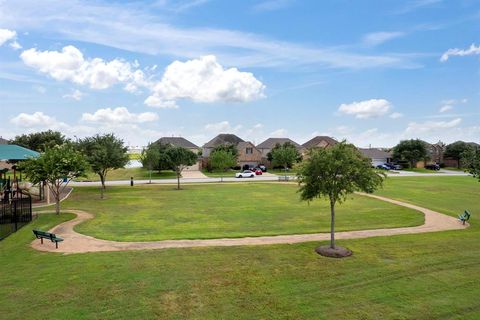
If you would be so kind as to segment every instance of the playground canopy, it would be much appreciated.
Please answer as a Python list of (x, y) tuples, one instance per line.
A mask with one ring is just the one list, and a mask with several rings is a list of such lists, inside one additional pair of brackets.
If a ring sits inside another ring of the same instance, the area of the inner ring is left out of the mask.
[(35, 151), (16, 145), (10, 145), (0, 144), (0, 161), (17, 161), (26, 160), (30, 158), (35, 157), (34, 158), (39, 156), (39, 153)]

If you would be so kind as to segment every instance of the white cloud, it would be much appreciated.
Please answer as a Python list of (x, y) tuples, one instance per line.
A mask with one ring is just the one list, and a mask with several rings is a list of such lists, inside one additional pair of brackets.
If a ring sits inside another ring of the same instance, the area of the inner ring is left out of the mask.
[(55, 118), (46, 115), (42, 112), (34, 112), (33, 114), (21, 113), (15, 117), (10, 119), (11, 123), (19, 127), (27, 128), (36, 127), (48, 127), (56, 124), (57, 122)]
[(22, 48), (22, 47), (17, 41), (13, 41), (8, 45), (15, 50), (18, 50)]
[(80, 90), (76, 89), (69, 94), (67, 94), (63, 95), (63, 98), (68, 98), (73, 99), (79, 101), (81, 100), (84, 94)]
[[(14, 6), (0, 0), (0, 20), (4, 25), (43, 32), (59, 38), (98, 44), (129, 51), (155, 55), (170, 56), (182, 59), (190, 59), (214, 53), (223, 65), (242, 67), (276, 67), (280, 66), (293, 69), (299, 66), (314, 66), (322, 68), (351, 68), (351, 69), (392, 67), (397, 68), (410, 68), (421, 66), (414, 60), (419, 56), (414, 54), (368, 54), (358, 53), (346, 47), (305, 45), (304, 43), (284, 41), (262, 35), (226, 29), (199, 27), (179, 27), (166, 22), (173, 20), (169, 18), (163, 19), (156, 14), (149, 4), (140, 6), (134, 2), (78, 2), (51, 0), (46, 11), (44, 2), (35, 0), (17, 0)], [(75, 12), (74, 17), (70, 12)]]
[(450, 105), (446, 105), (442, 106), (439, 110), (440, 113), (443, 113), (451, 110), (454, 108)]
[(33, 48), (23, 51), (20, 56), (25, 64), (40, 71), (49, 75), (53, 78), (57, 80), (63, 81), (67, 80), (80, 85), (87, 85), (93, 89), (106, 89), (118, 83), (137, 83), (144, 84), (144, 73), (140, 70), (136, 70), (137, 65), (126, 62), (120, 59), (116, 59), (109, 61), (105, 61), (101, 58), (85, 59), (80, 50), (70, 45), (65, 47), (60, 51), (39, 51)]
[(270, 137), (274, 137), (283, 138), (287, 136), (288, 131), (286, 129), (280, 128), (282, 129), (278, 129), (270, 133)]
[(235, 133), (244, 127), (242, 125), (238, 125), (234, 127), (230, 125), (229, 121), (220, 121), (222, 122), (206, 124), (204, 127), (205, 130), (210, 132), (219, 133)]
[(390, 114), (389, 117), (393, 119), (397, 119), (402, 117), (405, 116), (401, 113), (397, 112), (394, 112)]
[(1, 46), (7, 42), (15, 39), (16, 37), (16, 32), (12, 30), (4, 29), (0, 29), (0, 46)]
[(348, 104), (341, 104), (339, 107), (339, 112), (350, 115), (354, 115), (356, 118), (363, 119), (382, 116), (389, 112), (392, 107), (390, 102), (384, 99), (371, 99), (366, 101), (355, 102)]
[(119, 107), (111, 110), (111, 108), (99, 109), (94, 113), (83, 113), (82, 120), (88, 122), (100, 122), (111, 125), (119, 124), (134, 123), (141, 123), (150, 122), (158, 120), (158, 115), (155, 113), (149, 112), (134, 114), (136, 113), (130, 113), (127, 108), (123, 107)]
[(414, 122), (409, 123), (404, 133), (408, 135), (418, 136), (435, 132), (442, 132), (446, 129), (450, 129), (456, 127), (461, 123), (462, 119), (461, 118), (457, 118), (450, 121), (428, 121), (420, 123)]
[(451, 56), (463, 56), (476, 55), (480, 54), (480, 46), (475, 46), (475, 44), (471, 44), (471, 46), (467, 49), (459, 49), (457, 48), (449, 49), (444, 53), (442, 55), (440, 59), (441, 62), (446, 62), (449, 58)]
[(176, 61), (168, 66), (160, 82), (154, 85), (152, 90), (153, 94), (145, 100), (145, 104), (150, 106), (163, 108), (168, 107), (172, 107), (176, 105), (175, 101), (179, 99), (189, 99), (196, 102), (246, 102), (258, 99), (264, 97), (264, 93), (265, 85), (255, 78), (253, 74), (248, 72), (242, 72), (235, 68), (224, 69), (217, 61), (215, 56), (210, 55), (184, 62)]
[(370, 33), (365, 35), (362, 40), (365, 45), (371, 46), (375, 46), (383, 43), (390, 40), (404, 36), (406, 34), (403, 32), (373, 32), (375, 33)]

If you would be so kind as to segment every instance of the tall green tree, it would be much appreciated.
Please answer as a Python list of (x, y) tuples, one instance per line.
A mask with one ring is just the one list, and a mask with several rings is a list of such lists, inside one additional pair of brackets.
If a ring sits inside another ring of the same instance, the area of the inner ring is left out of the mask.
[(37, 184), (45, 181), (54, 197), (55, 201), (55, 210), (58, 215), (60, 212), (60, 198), (63, 191), (71, 180), (84, 175), (88, 167), (88, 164), (83, 155), (69, 144), (47, 148), (44, 153), (41, 153), (39, 157), (29, 159), (21, 163), (20, 167), (23, 171), (25, 175), (32, 183)]
[(109, 171), (122, 168), (128, 163), (129, 159), (127, 152), (127, 148), (122, 140), (118, 138), (113, 134), (97, 135), (79, 140), (78, 145), (79, 148), (85, 156), (93, 172), (100, 176), (101, 184), (101, 198), (104, 199), (104, 192), (106, 188), (105, 182)]
[(464, 167), (465, 171), (470, 173), (471, 174), (480, 181), (480, 148), (471, 148), (467, 150), (462, 154), (462, 166)]
[(410, 140), (403, 140), (393, 148), (393, 158), (397, 160), (401, 160), (408, 161), (413, 169), (418, 161), (424, 160), (428, 159), (428, 155), (426, 143), (419, 139), (412, 139)]
[[(344, 141), (329, 148), (310, 149), (306, 160), (301, 165), (298, 174), (300, 198), (305, 201), (311, 201), (317, 198), (325, 198), (329, 200), (331, 221), (330, 251), (336, 252), (335, 237), (335, 205), (346, 200), (348, 195), (358, 191), (371, 193), (381, 186), (383, 181), (383, 176), (378, 174), (372, 169), (370, 160), (362, 156), (355, 146)], [(322, 253), (322, 248), (317, 248), (317, 252)]]
[(152, 144), (149, 144), (146, 148), (142, 150), (142, 153), (140, 159), (141, 162), (143, 167), (148, 169), (149, 171), (149, 183), (152, 183), (152, 171), (159, 166), (160, 158), (160, 148), (157, 147), (159, 146), (152, 146)]
[(188, 149), (182, 147), (170, 146), (166, 151), (166, 155), (168, 159), (169, 168), (175, 172), (177, 177), (177, 189), (180, 190), (180, 178), (183, 170), (187, 167), (195, 164), (199, 157), (195, 153)]
[(223, 144), (215, 147), (212, 151), (212, 153), (214, 152), (223, 150), (228, 152), (232, 154), (234, 156), (235, 160), (237, 160), (239, 155), (238, 152), (238, 150), (236, 146), (232, 144)]
[(451, 158), (457, 161), (457, 168), (459, 168), (460, 167), (463, 154), (473, 148), (472, 146), (462, 141), (458, 141), (451, 144), (447, 145), (444, 153), (444, 157), (447, 158)]
[[(237, 161), (234, 155), (230, 152), (226, 150), (214, 150), (210, 155), (209, 159), (209, 163), (210, 167), (214, 170), (219, 170), (217, 171), (225, 172), (231, 167), (235, 166), (237, 162)], [(223, 182), (223, 174), (221, 177), (221, 181)]]
[(285, 176), (289, 167), (292, 167), (295, 162), (301, 161), (301, 156), (299, 152), (295, 146), (289, 142), (285, 142), (284, 144), (276, 144), (275, 146), (267, 156), (268, 160), (271, 161), (273, 166), (282, 166), (285, 171)]
[(12, 140), (11, 139), (10, 144), (15, 144), (39, 152), (44, 152), (46, 149), (51, 148), (57, 145), (61, 145), (69, 141), (63, 134), (57, 131), (48, 130), (48, 131), (39, 132), (28, 134), (24, 134), (17, 136)]

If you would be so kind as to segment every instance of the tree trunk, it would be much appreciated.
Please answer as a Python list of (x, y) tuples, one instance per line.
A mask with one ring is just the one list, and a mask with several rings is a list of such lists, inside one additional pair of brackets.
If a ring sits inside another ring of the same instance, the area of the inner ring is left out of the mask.
[(58, 216), (60, 213), (60, 189), (59, 185), (55, 185), (56, 191), (54, 192), (55, 204), (55, 211)]
[(104, 199), (104, 190), (106, 189), (105, 184), (105, 177), (102, 175), (100, 175), (101, 183), (101, 199)]
[(331, 234), (330, 247), (333, 249), (335, 249), (335, 239), (334, 235), (335, 229), (335, 203), (331, 198), (330, 202), (331, 216)]
[(181, 173), (177, 171), (177, 190), (180, 190), (180, 177)]
[(151, 185), (152, 181), (152, 171), (150, 168), (149, 173), (149, 182)]
[(284, 168), (285, 181), (287, 181), (287, 165), (285, 165)]

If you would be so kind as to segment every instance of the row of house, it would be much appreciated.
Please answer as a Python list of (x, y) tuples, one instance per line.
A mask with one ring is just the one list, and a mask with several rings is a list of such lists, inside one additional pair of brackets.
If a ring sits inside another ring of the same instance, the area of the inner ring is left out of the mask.
[[(238, 161), (237, 165), (241, 167), (246, 166), (254, 167), (263, 164), (270, 166), (268, 159), (268, 153), (278, 144), (282, 145), (287, 142), (295, 146), (302, 156), (308, 149), (315, 148), (326, 148), (339, 142), (329, 136), (317, 136), (309, 140), (302, 144), (300, 144), (288, 138), (269, 138), (257, 145), (249, 141), (245, 141), (234, 134), (220, 134), (215, 137), (200, 147), (182, 137), (163, 137), (157, 140), (156, 143), (167, 144), (186, 148), (201, 155), (199, 163), (189, 170), (199, 169), (207, 166), (209, 157), (212, 151), (217, 147), (223, 145), (234, 145), (238, 151)], [(391, 153), (380, 149), (359, 149), (364, 155), (372, 160), (372, 164), (376, 165), (391, 161)]]

